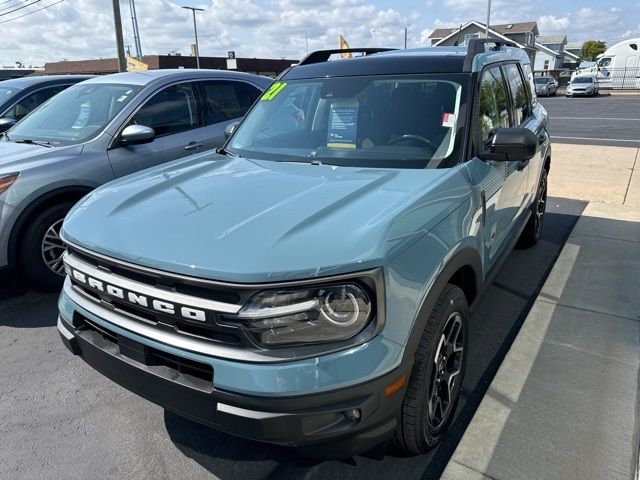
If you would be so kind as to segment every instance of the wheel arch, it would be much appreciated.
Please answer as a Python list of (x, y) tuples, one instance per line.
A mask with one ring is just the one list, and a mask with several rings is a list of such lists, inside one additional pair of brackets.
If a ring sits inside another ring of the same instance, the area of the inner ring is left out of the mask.
[(61, 187), (41, 194), (34, 199), (30, 201), (28, 206), (22, 211), (14, 224), (8, 242), (8, 254), (9, 264), (14, 265), (17, 261), (20, 245), (20, 241), (29, 224), (29, 221), (41, 212), (42, 207), (55, 205), (60, 203), (72, 201), (76, 202), (94, 189), (86, 185), (76, 185)]
[(403, 363), (407, 361), (414, 361), (406, 356), (413, 356), (417, 348), (423, 331), (430, 315), (439, 297), (448, 283), (458, 286), (464, 293), (470, 306), (479, 298), (483, 283), (483, 277), (482, 260), (477, 250), (471, 247), (466, 247), (456, 253), (439, 273), (428, 292), (419, 309), (405, 348)]

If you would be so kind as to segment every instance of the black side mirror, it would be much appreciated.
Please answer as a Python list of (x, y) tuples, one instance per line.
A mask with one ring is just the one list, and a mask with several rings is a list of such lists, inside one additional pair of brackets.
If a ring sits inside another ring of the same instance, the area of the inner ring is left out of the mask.
[(524, 128), (501, 128), (495, 134), (493, 138), (492, 143), (488, 150), (480, 155), (483, 160), (506, 161), (527, 161), (534, 157), (538, 148), (538, 138), (531, 130)]
[(6, 118), (0, 118), (0, 133), (7, 131), (9, 129), (14, 126), (17, 122), (17, 120), (13, 118), (9, 117), (4, 117)]
[(125, 146), (149, 143), (155, 139), (155, 132), (152, 128), (142, 125), (130, 125), (123, 129), (120, 135), (120, 143)]
[(235, 131), (239, 125), (240, 123), (238, 120), (227, 125), (224, 132), (225, 139), (228, 139)]

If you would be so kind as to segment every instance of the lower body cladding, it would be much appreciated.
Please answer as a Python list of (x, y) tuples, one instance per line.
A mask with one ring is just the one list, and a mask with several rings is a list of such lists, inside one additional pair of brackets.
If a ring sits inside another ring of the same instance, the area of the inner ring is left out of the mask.
[[(402, 404), (404, 388), (397, 388), (399, 379), (407, 378), (409, 367), (395, 369), (390, 373), (369, 381), (313, 394), (280, 396), (276, 395), (265, 396), (249, 395), (216, 388), (214, 380), (216, 372), (210, 364), (194, 361), (158, 344), (153, 346), (136, 341), (134, 336), (123, 335), (120, 329), (107, 327), (105, 322), (97, 323), (75, 309), (69, 316), (68, 305), (58, 318), (58, 328), (61, 338), (68, 349), (102, 374), (131, 391), (181, 416), (225, 432), (253, 440), (306, 449), (315, 456), (346, 457), (372, 449), (390, 438), (396, 425), (396, 417)], [(394, 383), (396, 387), (391, 394), (387, 388)], [(270, 364), (271, 368), (278, 369), (278, 364)]]

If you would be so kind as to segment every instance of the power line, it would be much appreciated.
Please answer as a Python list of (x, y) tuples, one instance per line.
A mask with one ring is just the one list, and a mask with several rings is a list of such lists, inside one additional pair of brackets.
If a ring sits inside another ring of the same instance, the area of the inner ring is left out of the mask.
[(63, 2), (65, 0), (59, 0), (53, 3), (39, 8), (35, 10), (18, 16), (7, 20), (1, 21), (0, 20), (0, 24), (6, 23), (32, 14), (46, 9)]
[[(17, 2), (16, 4), (7, 6), (0, 9), (0, 13), (2, 11), (8, 10), (17, 6), (21, 3), (24, 3), (30, 0), (8, 0), (12, 2), (18, 1)], [(3, 2), (6, 3), (10, 3), (8, 2)]]
[(0, 16), (4, 16), (6, 15), (14, 12), (28, 7), (35, 4), (43, 0), (34, 0), (34, 1), (28, 4), (15, 8), (14, 9), (4, 13), (0, 13)]

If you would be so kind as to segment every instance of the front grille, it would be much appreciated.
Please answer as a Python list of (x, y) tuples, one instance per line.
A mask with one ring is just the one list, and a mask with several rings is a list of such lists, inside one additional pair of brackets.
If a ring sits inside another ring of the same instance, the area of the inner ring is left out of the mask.
[(212, 384), (213, 378), (213, 370), (211, 365), (191, 360), (144, 345), (117, 334), (108, 329), (98, 325), (80, 314), (76, 312), (74, 316), (74, 326), (79, 333), (86, 332), (91, 332), (99, 337), (104, 341), (118, 348), (120, 353), (147, 366), (154, 367), (167, 367), (176, 373), (207, 382), (207, 384)]
[[(134, 270), (103, 258), (94, 257), (70, 248), (66, 258), (68, 273), (75, 291), (92, 301), (132, 320), (192, 338), (236, 346), (250, 345), (250, 341), (240, 329), (232, 325), (222, 325), (217, 321), (222, 313), (229, 314), (223, 309), (240, 310), (243, 299), (242, 295), (227, 288), (215, 286), (182, 277), (164, 276)], [(130, 293), (135, 295), (137, 302), (132, 302), (128, 297)], [(72, 275), (73, 269), (82, 274), (78, 277)], [(117, 290), (106, 291), (107, 285)], [(193, 319), (188, 315), (201, 315)], [(121, 293), (122, 298), (112, 293)], [(162, 305), (164, 309), (153, 308)]]

